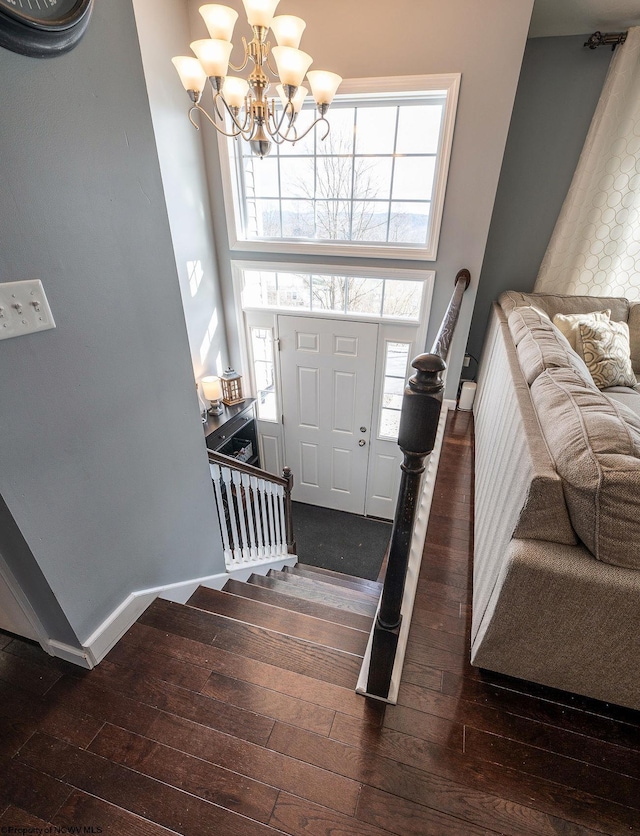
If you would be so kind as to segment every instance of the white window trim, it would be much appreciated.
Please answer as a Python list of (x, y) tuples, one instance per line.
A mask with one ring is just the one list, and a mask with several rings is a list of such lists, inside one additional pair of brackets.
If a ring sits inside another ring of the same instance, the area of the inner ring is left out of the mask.
[[(279, 314), (332, 319), (349, 320), (397, 325), (419, 328), (426, 324), (423, 320), (428, 318), (431, 307), (436, 271), (430, 270), (355, 266), (351, 267), (303, 262), (282, 262), (243, 260), (234, 260), (231, 262), (234, 290), (234, 295), (237, 314), (240, 318), (244, 310), (269, 311)], [(324, 274), (362, 278), (401, 280), (422, 282), (424, 286), (419, 320), (377, 316), (370, 314), (354, 314), (346, 315), (333, 311), (310, 311), (292, 308), (243, 306), (242, 298), (243, 280), (243, 270), (256, 270), (274, 272), (287, 272), (301, 274)]]
[(434, 188), (430, 214), (431, 222), (429, 241), (425, 247), (393, 244), (361, 244), (357, 242), (337, 243), (322, 241), (311, 242), (247, 240), (240, 237), (239, 232), (242, 228), (236, 182), (231, 168), (229, 146), (227, 141), (220, 137), (218, 143), (229, 244), (232, 254), (246, 252), (302, 255), (345, 256), (365, 258), (403, 259), (436, 261), (450, 161), (461, 78), (461, 73), (439, 75), (352, 79), (342, 81), (339, 95), (368, 94), (374, 96), (398, 93), (430, 93), (439, 91), (446, 94), (447, 103), (443, 117), (442, 129), (437, 154), (439, 169)]

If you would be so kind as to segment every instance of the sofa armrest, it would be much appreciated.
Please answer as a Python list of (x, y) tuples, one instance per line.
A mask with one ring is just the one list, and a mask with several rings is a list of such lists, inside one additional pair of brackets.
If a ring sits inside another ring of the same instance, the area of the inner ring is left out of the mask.
[(474, 665), (512, 676), (636, 709), (640, 709), (640, 676), (635, 661), (640, 655), (640, 572), (599, 562), (582, 546), (564, 546), (556, 543), (528, 540), (513, 540), (501, 562), (499, 576), (472, 639), (471, 660)]

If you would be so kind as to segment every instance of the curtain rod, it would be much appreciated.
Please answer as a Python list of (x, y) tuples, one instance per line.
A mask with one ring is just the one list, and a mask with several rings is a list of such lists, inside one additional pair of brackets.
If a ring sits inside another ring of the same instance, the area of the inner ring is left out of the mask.
[(603, 33), (599, 31), (595, 31), (583, 45), (593, 50), (600, 46), (606, 46), (611, 45), (613, 51), (615, 47), (624, 43), (627, 37), (627, 32), (609, 33)]

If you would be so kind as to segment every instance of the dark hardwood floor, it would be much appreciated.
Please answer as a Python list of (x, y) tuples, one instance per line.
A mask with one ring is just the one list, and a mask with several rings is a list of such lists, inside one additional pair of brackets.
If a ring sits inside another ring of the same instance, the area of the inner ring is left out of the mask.
[(224, 593), (197, 590), (187, 607), (157, 600), (96, 669), (88, 673), (50, 657), (28, 642), (0, 633), (0, 833), (80, 832), (158, 836), (174, 833), (192, 836), (266, 836), (280, 832), (295, 836), (442, 836), (626, 834), (640, 831), (640, 714), (471, 668), (468, 650), (473, 501), (472, 425), (469, 413), (453, 413), (449, 417), (398, 706), (369, 703), (353, 692), (370, 622), (375, 586), (301, 569), (243, 583), (231, 582)]

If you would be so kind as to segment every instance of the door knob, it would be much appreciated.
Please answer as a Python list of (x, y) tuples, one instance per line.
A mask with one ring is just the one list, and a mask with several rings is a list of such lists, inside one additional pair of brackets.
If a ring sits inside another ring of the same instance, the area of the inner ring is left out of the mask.
[(364, 439), (360, 439), (358, 443), (360, 447), (361, 447), (365, 446), (366, 442)]

